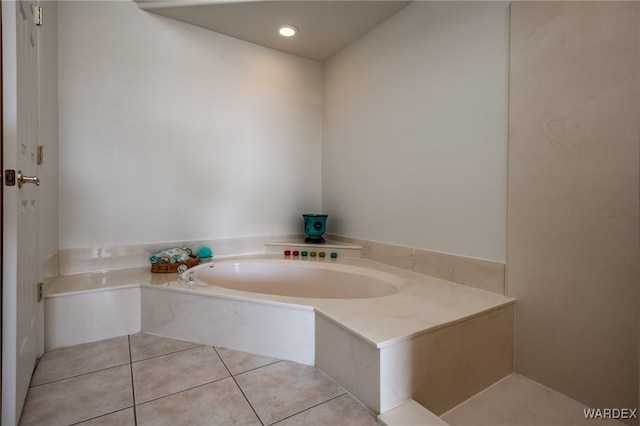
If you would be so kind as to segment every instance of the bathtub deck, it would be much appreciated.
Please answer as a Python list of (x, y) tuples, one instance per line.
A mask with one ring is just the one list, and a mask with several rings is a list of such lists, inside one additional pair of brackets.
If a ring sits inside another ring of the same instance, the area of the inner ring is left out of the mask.
[[(165, 274), (151, 273), (148, 267), (142, 267), (62, 276), (45, 290), (45, 299), (91, 292), (113, 290), (142, 286), (146, 286), (233, 299), (258, 301), (295, 306), (308, 306), (327, 319), (348, 330), (378, 348), (393, 344), (460, 322), (514, 303), (514, 299), (436, 278), (423, 275), (359, 258), (342, 258), (338, 263), (368, 268), (397, 275), (407, 281), (397, 294), (383, 297), (363, 299), (316, 299), (248, 293), (214, 286), (193, 286), (179, 280), (177, 274)], [(269, 258), (280, 259), (281, 256), (261, 255), (237, 258)], [(303, 262), (298, 259), (290, 262)]]

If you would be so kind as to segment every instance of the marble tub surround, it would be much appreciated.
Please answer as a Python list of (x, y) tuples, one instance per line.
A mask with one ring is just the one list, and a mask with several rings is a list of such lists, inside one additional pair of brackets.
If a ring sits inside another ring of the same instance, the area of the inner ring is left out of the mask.
[(321, 252), (325, 252), (328, 258), (331, 252), (337, 253), (339, 257), (361, 257), (362, 247), (360, 246), (339, 241), (325, 240), (325, 243), (319, 244), (305, 243), (303, 238), (297, 238), (288, 240), (265, 243), (265, 253), (269, 254), (280, 255), (286, 250), (290, 250), (293, 254), (294, 251)]
[(403, 246), (330, 234), (326, 236), (332, 240), (362, 247), (362, 257), (374, 261), (379, 262), (403, 269), (431, 276), (504, 295), (506, 294), (505, 285), (505, 263), (487, 260)]
[(185, 246), (195, 250), (201, 246), (207, 246), (211, 248), (216, 258), (222, 257), (263, 253), (265, 244), (271, 241), (279, 241), (303, 239), (302, 234), (294, 234), (292, 235), (283, 235), (255, 237), (248, 237), (208, 240), (177, 241), (142, 244), (101, 247), (79, 248), (66, 248), (60, 250), (60, 275), (66, 275), (88, 273), (96, 271), (135, 268), (149, 265), (149, 256), (157, 251), (174, 246)]
[(56, 285), (59, 280), (60, 272), (60, 255), (58, 250), (57, 250), (45, 258), (44, 267), (43, 286), (43, 290), (45, 294), (50, 293), (52, 288)]
[(45, 281), (45, 295), (44, 304), (45, 350), (49, 350), (101, 340), (138, 332), (141, 330), (141, 300), (140, 283), (147, 282), (156, 274), (151, 274), (149, 266), (106, 271), (101, 271), (61, 276), (50, 282)]
[(440, 415), (512, 373), (514, 368), (514, 305), (509, 305), (482, 315), (426, 333), (414, 339), (410, 343), (392, 346), (381, 351), (382, 374), (381, 381), (381, 395), (389, 399), (397, 397), (398, 389), (410, 390), (412, 398), (435, 414)]
[[(44, 303), (45, 351), (54, 349), (112, 338), (141, 331), (141, 292), (138, 284), (128, 284), (95, 290), (86, 290), (66, 293), (50, 294), (45, 295)], [(61, 277), (60, 281), (64, 281), (65, 277)]]
[[(283, 306), (310, 307), (320, 314), (354, 333), (366, 341), (378, 348), (434, 330), (515, 303), (514, 299), (429, 276), (409, 271), (361, 258), (343, 258), (336, 260), (338, 264), (355, 266), (383, 272), (397, 276), (402, 282), (398, 287), (398, 292), (390, 296), (361, 299), (319, 299), (250, 293), (211, 285), (202, 285), (190, 286), (177, 279), (162, 283), (147, 282), (142, 284), (143, 288), (175, 291), (191, 294), (206, 295), (255, 302), (262, 302)], [(225, 261), (248, 259), (281, 259), (281, 256), (247, 256), (225, 259)], [(289, 260), (293, 262), (304, 262), (300, 260)]]
[(99, 270), (91, 272), (68, 275), (64, 275), (45, 288), (45, 296), (54, 297), (56, 295), (127, 287), (125, 286), (136, 287), (141, 283), (148, 282), (152, 280), (168, 280), (177, 278), (177, 274), (151, 274), (149, 266), (122, 269), (108, 270)]
[[(324, 316), (340, 324), (376, 347), (380, 347), (450, 324), (514, 303), (514, 299), (429, 276), (361, 258), (339, 258), (336, 263), (377, 270), (398, 276), (404, 283), (394, 295), (377, 298), (344, 300), (330, 299), (314, 299), (249, 293), (211, 285), (195, 286), (186, 285), (176, 274), (155, 274), (145, 267), (63, 276), (45, 294), (45, 298), (54, 298), (79, 292), (89, 292), (95, 290), (110, 290), (129, 286), (133, 288), (141, 285), (150, 289), (163, 289), (197, 295), (219, 296), (237, 300), (274, 302), (283, 306), (307, 306), (315, 309)], [(249, 259), (282, 259), (281, 255), (254, 255), (227, 258), (223, 261)]]
[(301, 305), (278, 303), (258, 298), (225, 296), (209, 292), (203, 292), (201, 288), (187, 288), (184, 283), (144, 284), (141, 289), (141, 331), (177, 339), (185, 339), (203, 344), (227, 347), (236, 350), (289, 360), (308, 365), (315, 365), (314, 324), (314, 312), (312, 307)]
[(316, 315), (316, 365), (367, 406), (375, 412), (384, 413), (411, 399), (438, 415), (457, 405), (513, 372), (514, 304), (504, 307), (391, 344), (376, 348), (334, 322), (326, 319), (321, 315)]
[(44, 282), (45, 286), (51, 285), (58, 278), (60, 274), (60, 253), (58, 249), (56, 251), (45, 257), (44, 264)]

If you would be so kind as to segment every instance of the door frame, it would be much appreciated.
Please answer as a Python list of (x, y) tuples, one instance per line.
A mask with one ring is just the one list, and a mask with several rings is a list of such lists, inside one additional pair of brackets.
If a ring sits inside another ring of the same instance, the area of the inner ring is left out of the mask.
[[(2, 23), (3, 11), (2, 2), (0, 2), (0, 176), (2, 177), (0, 180), (0, 243), (0, 271), (0, 342), (3, 342), (3, 302), (4, 286), (3, 263), (3, 247), (4, 238), (3, 234), (4, 212), (3, 202), (4, 196), (4, 163), (3, 159), (4, 143), (4, 129), (3, 75), (3, 52)], [(2, 369), (0, 365), (0, 420), (2, 417), (2, 392), (3, 390)], [(4, 345), (0, 344), (0, 360), (3, 360)]]

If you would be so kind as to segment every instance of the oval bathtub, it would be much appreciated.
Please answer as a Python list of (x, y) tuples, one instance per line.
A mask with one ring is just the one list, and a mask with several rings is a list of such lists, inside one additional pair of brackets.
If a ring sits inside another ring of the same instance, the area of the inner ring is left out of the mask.
[(230, 289), (263, 294), (294, 297), (344, 299), (383, 297), (396, 293), (403, 282), (400, 278), (390, 274), (366, 268), (321, 261), (306, 261), (261, 259), (237, 261), (221, 261), (214, 264), (206, 264), (196, 268), (195, 278), (202, 283)]

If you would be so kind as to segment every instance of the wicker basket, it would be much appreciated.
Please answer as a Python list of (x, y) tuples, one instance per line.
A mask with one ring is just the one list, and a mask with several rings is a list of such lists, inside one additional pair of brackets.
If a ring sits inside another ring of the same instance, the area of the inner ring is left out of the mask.
[(181, 265), (186, 265), (188, 269), (199, 264), (199, 260), (198, 256), (191, 255), (191, 259), (185, 262), (167, 263), (151, 263), (151, 272), (158, 273), (177, 273), (178, 269)]

